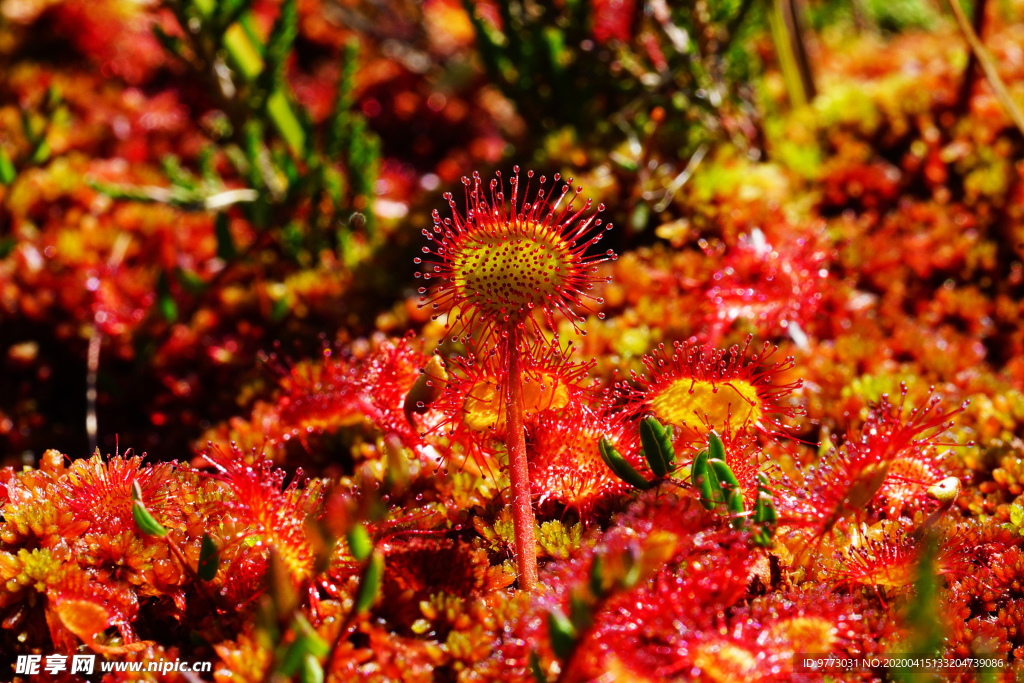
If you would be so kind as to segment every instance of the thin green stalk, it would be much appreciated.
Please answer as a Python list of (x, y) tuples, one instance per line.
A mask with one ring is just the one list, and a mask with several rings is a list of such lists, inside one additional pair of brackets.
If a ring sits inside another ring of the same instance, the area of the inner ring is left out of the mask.
[(791, 43), (799, 72), (804, 94), (808, 102), (812, 101), (817, 95), (817, 89), (807, 49), (807, 43), (805, 39), (806, 29), (801, 0), (786, 0), (785, 4), (787, 29), (791, 39)]
[(770, 28), (790, 102), (793, 107), (805, 106), (815, 95), (815, 88), (803, 41), (797, 6), (793, 0), (771, 0), (768, 13)]

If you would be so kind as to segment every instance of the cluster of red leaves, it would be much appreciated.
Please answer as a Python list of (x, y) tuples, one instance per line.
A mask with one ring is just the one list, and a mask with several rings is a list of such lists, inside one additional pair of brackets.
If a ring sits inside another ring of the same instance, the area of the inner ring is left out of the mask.
[[(153, 424), (212, 422), (191, 465), (97, 455), (72, 462), (49, 450), (34, 468), (0, 470), (0, 667), (17, 654), (94, 652), (113, 659), (215, 658), (218, 682), (267, 680), (306, 625), (331, 648), (320, 657), (328, 680), (536, 680), (589, 681), (605, 673), (629, 680), (796, 680), (793, 652), (875, 653), (913, 638), (918, 569), (932, 542), (945, 655), (996, 653), (1009, 659), (1004, 677), (1017, 676), (1024, 658), (1020, 502), (1024, 486), (1024, 331), (1020, 141), (985, 85), (979, 85), (965, 115), (954, 112), (961, 74), (947, 54), (948, 30), (898, 37), (881, 49), (859, 40), (850, 48), (821, 48), (819, 67), (862, 88), (854, 109), (838, 89), (825, 90), (814, 111), (826, 161), (810, 172), (785, 166), (805, 139), (791, 130), (774, 140), (772, 165), (722, 150), (668, 205), (663, 242), (599, 267), (608, 278), (576, 353), (593, 361), (574, 363), (564, 349), (539, 342), (526, 362), (527, 435), (540, 528), (541, 589), (531, 597), (512, 591), (511, 527), (504, 511), (502, 373), (487, 357), (471, 362), (449, 342), (439, 350), (446, 376), (432, 375), (429, 345), (447, 335), (406, 301), (376, 319), (384, 331), (416, 326), (423, 337), (341, 339), (312, 360), (269, 362), (271, 379), (237, 379), (266, 341), (282, 280), (299, 313), (283, 327), (295, 339), (340, 320), (352, 277), (334, 261), (296, 276), (273, 255), (230, 283), (186, 324), (165, 326), (153, 310), (158, 272), (218, 273), (216, 229), (210, 217), (107, 199), (84, 181), (157, 183), (156, 160), (170, 149), (192, 159), (206, 140), (202, 100), (188, 87), (151, 94), (158, 75), (174, 73), (138, 28), (166, 20), (119, 4), (66, 1), (17, 16), (18, 33), (54, 28), (102, 68), (98, 73), (24, 63), (2, 76), (4, 100), (39, 108), (49, 85), (62, 90), (69, 116), (49, 134), (56, 161), (28, 171), (0, 199), (17, 242), (0, 261), (0, 316), (53, 329), (53, 339), (84, 345), (82, 325), (95, 325), (120, 363), (140, 356), (139, 339), (156, 339), (154, 382), (182, 401), (137, 406)], [(361, 109), (397, 148), (423, 151), (384, 162), (380, 197), (408, 209), (421, 188), (455, 181), (472, 162), (498, 162), (506, 133), (522, 125), (486, 87), (438, 94), (404, 62), (375, 44), (356, 90)], [(763, 474), (779, 515), (779, 530), (768, 548), (697, 502), (685, 470), (712, 430), (719, 433), (750, 510)], [(651, 479), (640, 452), (636, 421), (651, 414), (673, 428), (681, 471), (640, 496), (603, 466), (596, 443), (605, 436), (639, 472)], [(15, 400), (0, 399), (0, 435), (14, 452), (35, 443), (43, 417), (25, 399), (52, 375), (53, 350), (9, 346)], [(414, 16), (436, 30), (418, 47), (438, 60), (469, 53), (473, 28), (458, 2), (435, 0)], [(336, 64), (295, 62), (287, 67), (298, 98), (322, 119), (334, 94)], [(609, 46), (629, 38), (635, 2), (594, 1), (593, 39)], [(1020, 86), (1019, 26), (998, 20), (985, 35), (1006, 81)], [(302, 40), (336, 51), (351, 34), (326, 20), (321, 3), (300, 3)], [(370, 565), (356, 546), (361, 527), (384, 564), (375, 600), (356, 610)], [(576, 611), (582, 599), (589, 613), (571, 648), (557, 643), (549, 615)], [(135, 520), (134, 490), (167, 537), (144, 534)], [(218, 572), (210, 579), (196, 576), (205, 536), (217, 549)], [(255, 244), (257, 230), (235, 215), (228, 226), (238, 244)], [(277, 3), (258, 2), (255, 20), (269, 26)], [(478, 3), (479, 14), (498, 27), (502, 16), (491, 3)], [(18, 108), (4, 105), (0, 120), (12, 132)], [(3, 142), (20, 154), (29, 143), (13, 132)], [(209, 389), (206, 408), (185, 399)], [(294, 467), (301, 463), (322, 478), (308, 480)]]
[[(320, 330), (341, 328), (358, 318), (364, 331), (378, 312), (360, 304), (350, 266), (372, 250), (357, 240), (350, 258), (326, 251), (294, 259), (274, 245), (281, 225), (305, 221), (313, 209), (298, 205), (270, 231), (262, 231), (235, 208), (224, 211), (237, 256), (221, 253), (213, 214), (189, 207), (139, 202), (105, 195), (98, 185), (166, 189), (168, 179), (161, 164), (169, 154), (195, 175), (204, 162), (220, 176), (226, 191), (251, 186), (229, 159), (223, 100), (158, 43), (154, 28), (174, 37), (183, 31), (166, 5), (115, 0), (29, 0), (4, 6), (0, 86), (0, 142), (19, 170), (13, 185), (0, 184), (0, 315), (4, 328), (48, 330), (34, 335), (35, 348), (4, 381), (0, 441), (5, 452), (72, 447), (51, 435), (72, 431), (60, 416), (60, 389), (52, 377), (78, 365), (93, 332), (99, 334), (104, 369), (146, 368), (117, 393), (101, 382), (99, 392), (100, 425), (127, 411), (136, 427), (119, 433), (140, 446), (158, 439), (180, 450), (204, 427), (203, 421), (230, 417), (218, 407), (232, 404), (249, 379), (256, 357), (274, 340), (315, 339)], [(429, 187), (456, 179), (467, 165), (497, 162), (505, 128), (490, 112), (498, 108), (474, 82), (441, 92), (433, 84), (448, 58), (471, 51), (473, 29), (460, 3), (444, 0), (408, 7), (410, 14), (382, 34), (355, 31), (332, 19), (330, 3), (300, 2), (298, 29), (303, 58), (288, 59), (285, 72), (297, 100), (321, 126), (338, 94), (339, 58), (349, 40), (359, 39), (361, 51), (351, 99), (375, 127), (407, 137), (413, 119), (418, 130), (381, 163), (376, 221), (385, 235)], [(403, 36), (419, 21), (438, 30), (415, 48), (432, 66), (430, 76), (388, 52), (389, 30)], [(251, 11), (253, 29), (265, 36), (280, 10), (278, 0), (256, 0)], [(44, 133), (46, 157), (36, 164), (27, 130)], [(163, 316), (157, 293), (165, 282), (164, 305), (172, 302), (179, 318)], [(195, 282), (214, 283), (207, 291), (196, 293)]]
[(410, 337), (397, 340), (378, 339), (374, 344), (362, 344), (339, 351), (329, 347), (322, 350), (321, 360), (301, 362), (288, 366), (275, 357), (267, 359), (267, 365), (276, 376), (277, 391), (272, 401), (257, 401), (248, 420), (236, 418), (208, 432), (207, 440), (222, 446), (230, 445), (245, 451), (253, 449), (281, 459), (287, 445), (294, 440), (306, 454), (311, 450), (309, 438), (326, 430), (332, 431), (351, 426), (372, 426), (384, 434), (397, 434), (407, 446), (414, 447), (420, 443), (419, 434), (407, 419), (403, 409), (405, 398), (429, 358), (416, 349)]

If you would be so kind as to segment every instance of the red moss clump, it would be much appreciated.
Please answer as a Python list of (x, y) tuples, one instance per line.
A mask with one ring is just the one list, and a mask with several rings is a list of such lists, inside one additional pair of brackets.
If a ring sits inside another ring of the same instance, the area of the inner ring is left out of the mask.
[[(995, 680), (1020, 679), (1024, 669), (1024, 190), (1021, 135), (984, 73), (963, 70), (964, 46), (951, 22), (925, 8), (917, 19), (878, 5), (858, 20), (885, 23), (885, 33), (834, 26), (850, 40), (807, 40), (817, 97), (792, 108), (770, 39), (744, 3), (697, 3), (691, 12), (664, 2), (593, 0), (571, 3), (254, 1), (237, 17), (226, 3), (25, 0), (0, 4), (0, 680), (9, 680), (20, 656), (94, 654), (104, 661), (212, 661), (216, 682), (243, 681), (689, 681), (819, 680), (792, 667), (797, 652), (861, 655), (929, 649), (942, 656), (998, 655), (1005, 663)], [(1011, 95), (1022, 88), (1020, 0), (985, 15), (982, 37)], [(720, 436), (724, 462), (710, 465), (723, 493), (735, 478), (743, 499), (710, 500), (694, 460)], [(640, 422), (652, 416), (672, 431), (673, 465), (641, 452)], [(543, 169), (485, 182), (478, 173), (464, 179), (464, 206), (449, 192), (467, 170), (508, 164), (513, 153)], [(837, 681), (900, 677), (898, 671), (838, 674)], [(642, 479), (618, 476), (627, 470), (600, 442), (605, 439)], [(419, 292), (405, 266), (419, 252)], [(120, 453), (115, 436), (152, 454)], [(826, 6), (813, 23), (841, 23)], [(442, 196), (451, 214), (424, 212)], [(582, 178), (593, 200), (564, 177)]]

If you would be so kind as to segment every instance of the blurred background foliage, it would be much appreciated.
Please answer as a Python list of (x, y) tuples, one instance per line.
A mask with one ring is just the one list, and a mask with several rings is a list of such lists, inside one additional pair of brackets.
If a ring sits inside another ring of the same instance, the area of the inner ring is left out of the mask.
[[(272, 380), (258, 359), (278, 348), (293, 358), (379, 330), (393, 333), (425, 320), (410, 301), (413, 257), (441, 192), (458, 189), (461, 175), (522, 164), (546, 173), (561, 172), (609, 207), (613, 247), (623, 250), (661, 242), (707, 250), (716, 200), (744, 175), (748, 186), (764, 194), (822, 179), (837, 138), (882, 116), (898, 123), (899, 107), (879, 113), (877, 97), (857, 98), (834, 73), (817, 84), (815, 54), (836, 63), (854, 58), (841, 47), (855, 35), (861, 55), (889, 35), (951, 26), (941, 7), (926, 0), (776, 0), (563, 0), (558, 2), (293, 0), (3, 0), (0, 4), (0, 354), (0, 454), (5, 462), (29, 461), (48, 447), (79, 455), (120, 441), (177, 455), (212, 424), (246, 411)], [(908, 150), (913, 138), (880, 124), (863, 137), (894, 137), (891, 161)]]

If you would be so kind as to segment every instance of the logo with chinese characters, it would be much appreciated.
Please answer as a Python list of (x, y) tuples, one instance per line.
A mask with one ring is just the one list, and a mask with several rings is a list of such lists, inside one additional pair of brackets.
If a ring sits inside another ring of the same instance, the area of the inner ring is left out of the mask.
[(38, 674), (42, 671), (52, 675), (63, 672), (68, 671), (72, 674), (80, 673), (85, 674), (93, 674), (95, 665), (96, 655), (92, 654), (71, 656), (55, 654), (44, 657), (40, 655), (18, 655), (16, 662), (15, 674), (32, 675)]

